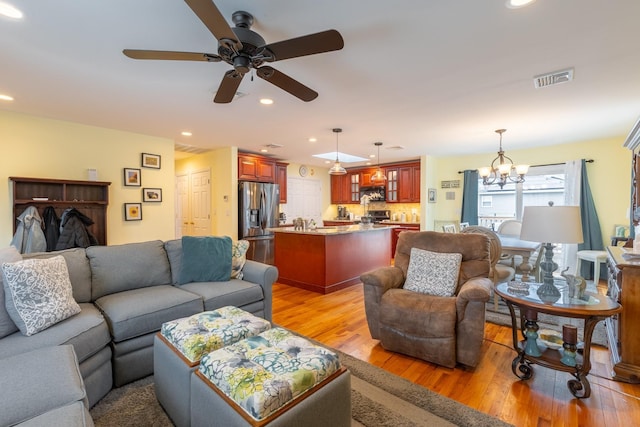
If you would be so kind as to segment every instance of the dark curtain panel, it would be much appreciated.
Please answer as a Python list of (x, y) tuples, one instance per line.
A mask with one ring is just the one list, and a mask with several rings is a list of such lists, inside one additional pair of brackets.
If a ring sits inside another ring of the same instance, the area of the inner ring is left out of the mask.
[[(582, 229), (584, 242), (578, 245), (578, 250), (604, 250), (604, 246), (602, 238), (601, 228), (599, 222), (588, 180), (585, 160), (581, 160), (581, 179), (580, 202), (580, 206), (582, 221)], [(588, 263), (582, 263), (579, 275), (588, 280), (592, 277), (591, 269), (594, 265)], [(607, 269), (601, 269), (601, 277), (606, 278)]]
[(461, 222), (467, 222), (471, 225), (478, 225), (478, 182), (479, 176), (477, 170), (465, 170), (464, 175), (463, 192), (461, 218)]

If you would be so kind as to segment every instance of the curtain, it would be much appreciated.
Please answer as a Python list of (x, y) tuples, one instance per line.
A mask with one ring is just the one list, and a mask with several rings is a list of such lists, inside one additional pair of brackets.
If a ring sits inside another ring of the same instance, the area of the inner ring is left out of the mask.
[[(565, 163), (565, 179), (564, 202), (564, 206), (580, 206), (581, 179), (582, 171), (582, 164), (581, 160), (572, 160)], [(579, 275), (575, 270), (577, 258), (578, 244), (563, 244), (562, 256), (563, 260), (563, 266), (570, 267), (574, 274)]]
[[(581, 179), (580, 206), (582, 221), (583, 243), (578, 245), (578, 250), (604, 250), (601, 228), (590, 188), (586, 171), (586, 163), (583, 158), (581, 162)], [(592, 267), (591, 263), (583, 263), (581, 270), (578, 274), (586, 279), (591, 277), (590, 267)], [(601, 269), (601, 277), (606, 278), (607, 273), (607, 269)], [(593, 278), (596, 283), (600, 278)]]
[(477, 170), (465, 170), (464, 173), (463, 194), (462, 199), (461, 222), (467, 222), (471, 225), (478, 225), (478, 183), (479, 175)]

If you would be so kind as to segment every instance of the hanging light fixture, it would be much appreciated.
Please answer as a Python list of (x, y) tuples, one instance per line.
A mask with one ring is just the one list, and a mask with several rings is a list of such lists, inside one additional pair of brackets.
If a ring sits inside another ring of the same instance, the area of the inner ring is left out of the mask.
[[(525, 181), (525, 175), (528, 171), (529, 165), (514, 165), (512, 159), (507, 156), (505, 156), (502, 147), (502, 135), (507, 129), (498, 129), (494, 131), (500, 135), (500, 146), (497, 157), (492, 162), (490, 167), (483, 167), (478, 169), (479, 174), (483, 179), (483, 185), (488, 186), (488, 185), (497, 184), (502, 189), (507, 182), (521, 183)], [(515, 174), (511, 173), (515, 170)]]
[(332, 130), (336, 135), (336, 159), (334, 164), (329, 170), (329, 174), (332, 175), (344, 175), (347, 173), (344, 167), (341, 166), (338, 156), (339, 151), (338, 146), (338, 135), (342, 132), (342, 128), (333, 128)]
[(382, 171), (380, 167), (380, 146), (384, 145), (383, 144), (382, 142), (375, 142), (374, 145), (377, 146), (378, 150), (378, 165), (377, 170), (374, 175), (371, 176), (370, 180), (372, 183), (379, 184), (384, 184), (384, 183), (387, 179), (385, 175)]

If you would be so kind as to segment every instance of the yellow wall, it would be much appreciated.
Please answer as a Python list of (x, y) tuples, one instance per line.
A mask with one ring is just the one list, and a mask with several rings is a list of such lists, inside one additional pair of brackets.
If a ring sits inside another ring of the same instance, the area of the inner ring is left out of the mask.
[[(607, 245), (613, 233), (615, 224), (629, 224), (628, 216), (631, 170), (631, 151), (623, 147), (624, 137), (607, 139), (529, 149), (508, 151), (506, 154), (513, 159), (515, 163), (525, 163), (533, 165), (564, 162), (577, 159), (593, 159), (595, 163), (587, 163), (586, 168), (602, 231), (604, 245)], [(435, 219), (460, 218), (462, 199), (463, 175), (457, 172), (466, 169), (474, 169), (489, 164), (494, 157), (495, 153), (479, 155), (433, 158), (427, 164), (427, 168), (434, 168), (436, 172), (434, 178), (427, 185), (437, 189), (438, 197), (433, 214), (428, 220), (431, 225)], [(459, 189), (440, 189), (441, 180), (458, 180), (462, 183)], [(446, 191), (455, 191), (455, 200), (444, 200)]]
[(176, 175), (186, 174), (211, 169), (211, 235), (229, 235), (232, 239), (237, 240), (238, 222), (237, 208), (238, 204), (237, 167), (237, 147), (226, 147), (175, 161), (175, 169)]
[[(171, 140), (114, 130), (43, 118), (0, 110), (0, 181), (5, 182), (0, 187), (0, 247), (9, 245), (13, 234), (12, 191), (9, 176), (79, 180), (88, 180), (87, 168), (98, 169), (98, 180), (111, 182), (109, 189), (109, 203), (107, 217), (107, 244), (115, 244), (156, 239), (166, 240), (174, 237), (173, 213), (174, 209), (174, 145)], [(127, 187), (123, 186), (123, 171), (125, 167), (141, 169), (142, 186), (146, 187), (163, 188), (163, 203), (143, 203), (142, 221), (123, 221), (124, 202), (142, 202), (142, 187)], [(142, 152), (161, 155), (162, 169), (141, 168), (141, 155)]]

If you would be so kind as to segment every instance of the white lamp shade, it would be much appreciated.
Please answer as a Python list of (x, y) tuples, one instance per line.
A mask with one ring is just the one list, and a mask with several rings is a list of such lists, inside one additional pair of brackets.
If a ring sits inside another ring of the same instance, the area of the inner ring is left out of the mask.
[(512, 166), (511, 164), (503, 163), (505, 164), (500, 164), (498, 167), (499, 173), (502, 175), (506, 175), (510, 173)]
[(580, 210), (578, 206), (525, 206), (523, 214), (522, 225), (520, 239), (529, 241), (547, 243), (582, 243), (583, 239)]
[(530, 165), (516, 165), (516, 173), (519, 175), (524, 175), (528, 172), (529, 166)]
[(478, 169), (479, 175), (479, 176), (484, 178), (489, 176), (491, 172), (491, 168), (489, 167), (482, 167)]

